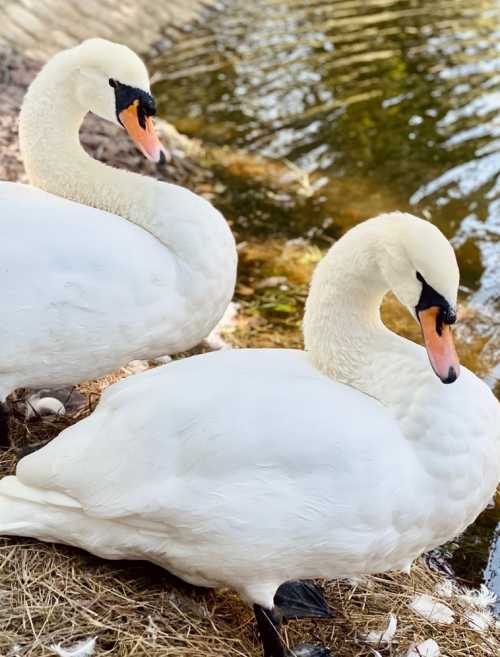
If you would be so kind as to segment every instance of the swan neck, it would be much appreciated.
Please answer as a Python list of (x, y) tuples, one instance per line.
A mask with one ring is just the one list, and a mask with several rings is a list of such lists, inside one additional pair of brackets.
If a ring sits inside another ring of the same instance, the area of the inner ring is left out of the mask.
[(305, 346), (314, 365), (323, 372), (339, 381), (355, 387), (372, 396), (380, 398), (380, 380), (374, 381), (372, 375), (377, 358), (388, 351), (399, 350), (403, 341), (385, 327), (380, 316), (380, 305), (388, 289), (377, 260), (378, 252), (376, 241), (359, 231), (352, 231), (331, 248), (319, 264), (314, 274), (304, 316), (304, 332)]
[[(110, 212), (143, 228), (165, 247), (164, 261), (167, 286), (159, 279), (150, 279), (155, 294), (165, 294), (165, 305), (158, 305), (164, 321), (177, 303), (189, 320), (171, 338), (170, 354), (187, 349), (207, 335), (222, 315), (233, 294), (237, 258), (234, 239), (228, 225), (221, 214), (205, 199), (180, 186), (108, 166), (90, 157), (80, 145), (79, 128), (89, 108), (81, 98), (85, 88), (78, 80), (80, 61), (77, 47), (58, 54), (47, 63), (29, 87), (21, 109), (19, 129), (21, 151), (29, 181), (39, 188), (78, 203)], [(128, 232), (129, 237), (117, 242), (117, 248), (132, 249), (136, 246), (133, 233)], [(146, 250), (147, 236), (142, 236), (142, 244)], [(126, 233), (117, 232), (118, 239)], [(71, 220), (71, 208), (67, 217)], [(135, 241), (141, 237), (135, 233)], [(107, 219), (103, 212), (102, 221)]]
[(28, 178), (30, 183), (46, 191), (79, 203), (112, 212), (143, 226), (142, 217), (153, 211), (154, 180), (106, 165), (89, 156), (80, 144), (79, 129), (88, 111), (78, 102), (74, 79), (74, 63), (62, 53), (52, 60), (42, 69), (29, 88), (22, 105), (19, 124), (20, 149)]

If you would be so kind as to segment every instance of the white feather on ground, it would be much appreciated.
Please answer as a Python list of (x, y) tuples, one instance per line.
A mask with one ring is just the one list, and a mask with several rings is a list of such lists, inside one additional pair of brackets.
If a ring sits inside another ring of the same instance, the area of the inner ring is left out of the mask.
[(51, 646), (50, 648), (54, 653), (60, 657), (93, 657), (96, 647), (96, 636), (79, 642), (68, 648), (63, 648), (60, 644)]
[(35, 393), (28, 398), (26, 402), (26, 407), (25, 416), (27, 420), (36, 415), (40, 416), (53, 414), (55, 415), (64, 416), (66, 411), (63, 403), (55, 397), (44, 397), (40, 398), (39, 394)]
[(437, 643), (433, 639), (429, 639), (411, 647), (407, 652), (404, 657), (440, 657), (441, 653), (440, 649)]
[(449, 599), (453, 597), (456, 593), (456, 587), (454, 582), (450, 579), (446, 579), (441, 582), (438, 582), (434, 588), (434, 593), (440, 597)]
[(454, 619), (454, 612), (446, 605), (437, 601), (428, 595), (418, 595), (408, 605), (416, 614), (432, 622), (439, 624), (451, 624)]
[(397, 626), (397, 619), (395, 615), (391, 613), (389, 616), (388, 624), (385, 630), (373, 630), (361, 635), (364, 642), (375, 645), (390, 644), (392, 641), (396, 632)]
[(150, 368), (149, 364), (147, 360), (132, 360), (126, 365), (120, 369), (126, 374), (134, 374), (148, 370)]
[(158, 365), (164, 365), (169, 363), (172, 362), (172, 357), (168, 355), (163, 355), (165, 356), (160, 356), (153, 359), (152, 360), (153, 364)]
[(489, 590), (485, 584), (481, 584), (480, 589), (474, 589), (460, 588), (450, 580), (446, 580), (435, 587), (434, 592), (441, 597), (449, 599), (453, 598), (465, 608), (464, 615), (470, 628), (480, 632), (485, 632), (494, 624), (495, 620), (489, 609), (494, 606), (497, 600), (497, 595), (493, 592)]
[(497, 600), (497, 596), (494, 592), (490, 591), (485, 584), (481, 584), (480, 589), (466, 589), (457, 596), (459, 601), (470, 607), (482, 610), (488, 609), (490, 607), (494, 606)]
[(480, 610), (470, 609), (466, 611), (464, 615), (467, 620), (469, 627), (474, 630), (481, 632), (485, 632), (494, 623), (494, 619), (490, 611), (484, 609)]
[(158, 635), (158, 628), (153, 619), (149, 614), (148, 619), (148, 625), (146, 631), (148, 637), (152, 642), (156, 642)]

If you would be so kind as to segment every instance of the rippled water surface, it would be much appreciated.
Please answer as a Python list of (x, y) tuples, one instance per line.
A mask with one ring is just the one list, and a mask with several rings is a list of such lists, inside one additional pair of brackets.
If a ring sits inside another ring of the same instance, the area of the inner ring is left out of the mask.
[(230, 144), (295, 163), (313, 175), (313, 184), (319, 188), (307, 210), (286, 231), (304, 232), (308, 227), (332, 233), (382, 209), (408, 209), (432, 218), (459, 248), (463, 283), (474, 292), (474, 300), (499, 310), (500, 294), (495, 275), (500, 259), (497, 242), (500, 231), (500, 2), (494, 0), (473, 2), (426, 0), (396, 2), (389, 0), (302, 1), (232, 0), (195, 33), (185, 36), (158, 68), (163, 113), (181, 129), (216, 144)]
[[(291, 168), (298, 167), (306, 173), (308, 193), (299, 205), (291, 205), (262, 194), (257, 185), (234, 180), (224, 210), (233, 219), (240, 236), (305, 236), (319, 240), (337, 237), (348, 227), (378, 212), (400, 208), (432, 219), (454, 243), (460, 263), (463, 296), (489, 319), (481, 328), (488, 349), (498, 353), (500, 243), (500, 0), (420, 0), (416, 1), (370, 0), (309, 1), (229, 0), (202, 25), (183, 35), (173, 48), (152, 62), (161, 113), (181, 130), (217, 147), (225, 145), (272, 158)], [(499, 507), (484, 514), (457, 546), (450, 546), (458, 572), (475, 580), (485, 570), (487, 580), (500, 592), (500, 541)], [(498, 356), (487, 381), (499, 391)]]

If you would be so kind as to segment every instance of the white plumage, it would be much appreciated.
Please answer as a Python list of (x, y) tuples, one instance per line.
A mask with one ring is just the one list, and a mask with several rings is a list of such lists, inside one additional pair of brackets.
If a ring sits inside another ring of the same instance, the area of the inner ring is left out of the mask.
[(59, 657), (90, 657), (94, 655), (96, 644), (96, 637), (79, 642), (70, 648), (64, 648), (60, 645), (55, 645), (51, 646), (51, 650)]
[(110, 78), (148, 93), (150, 83), (143, 63), (130, 49), (97, 38), (56, 55), (42, 70), (27, 91), (20, 118), (20, 140), (23, 157), (32, 186), (0, 182), (0, 257), (1, 315), (0, 402), (16, 387), (66, 384), (100, 376), (134, 359), (146, 359), (188, 349), (205, 337), (219, 321), (233, 294), (237, 260), (234, 240), (224, 218), (208, 201), (181, 187), (110, 167), (89, 158), (78, 142), (78, 128), (89, 108), (117, 124), (114, 91), (109, 82)]
[(405, 657), (440, 657), (441, 653), (440, 649), (437, 643), (432, 639), (428, 639), (410, 648), (405, 655)]
[[(387, 274), (400, 260), (405, 264), (392, 277), (391, 286), (414, 307), (422, 291), (414, 267), (454, 305), (458, 281), (455, 258), (444, 237), (429, 223), (395, 213), (361, 224), (333, 247), (314, 277), (306, 314), (305, 331), (311, 354), (295, 350), (230, 350), (189, 358), (131, 377), (107, 389), (93, 415), (62, 432), (50, 445), (20, 461), (16, 475), (0, 481), (0, 533), (29, 536), (76, 545), (107, 558), (145, 558), (159, 564), (188, 581), (205, 586), (230, 586), (251, 602), (271, 610), (276, 589), (288, 579), (349, 577), (406, 567), (417, 555), (459, 534), (489, 502), (500, 474), (500, 407), (488, 388), (464, 367), (457, 382), (444, 386), (431, 370), (424, 349), (393, 334), (382, 325), (377, 309), (388, 285)], [(314, 362), (346, 383), (340, 383), (321, 371)], [(442, 258), (437, 275), (433, 257)]]
[(418, 615), (432, 623), (441, 624), (451, 624), (454, 620), (455, 614), (451, 608), (428, 595), (418, 595), (407, 605)]

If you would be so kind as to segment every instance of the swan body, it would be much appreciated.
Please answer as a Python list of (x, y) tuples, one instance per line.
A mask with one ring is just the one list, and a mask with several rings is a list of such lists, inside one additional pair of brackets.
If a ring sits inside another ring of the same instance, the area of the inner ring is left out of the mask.
[[(417, 443), (406, 438), (394, 416), (377, 401), (320, 373), (302, 351), (261, 349), (217, 352), (182, 360), (129, 378), (108, 388), (94, 414), (66, 430), (46, 447), (20, 461), (16, 477), (0, 481), (0, 533), (26, 534), (45, 540), (75, 544), (103, 557), (149, 559), (194, 584), (214, 587), (230, 585), (251, 601), (268, 606), (280, 584), (293, 578), (344, 577), (404, 568), (423, 551), (437, 546), (463, 530), (487, 504), (498, 479), (498, 446), (479, 435), (477, 426), (488, 426), (498, 414), (494, 399), (487, 396), (462, 419), (467, 438), (448, 444), (442, 441), (443, 431), (460, 410), (457, 395), (437, 381), (422, 379), (416, 391), (429, 401), (428, 384), (445, 409), (440, 421), (423, 427)], [(457, 384), (459, 396), (481, 391), (481, 382), (466, 370)], [(26, 503), (24, 514), (17, 506), (18, 496)]]
[[(219, 352), (189, 358), (128, 378), (107, 389), (93, 415), (62, 432), (51, 444), (19, 461), (16, 476), (0, 480), (0, 534), (22, 535), (79, 546), (106, 558), (150, 559), (195, 585), (235, 588), (247, 601), (271, 611), (278, 586), (291, 579), (344, 577), (407, 568), (419, 554), (456, 536), (485, 508), (498, 483), (500, 472), (500, 406), (489, 389), (465, 367), (452, 385), (444, 385), (432, 371), (425, 350), (385, 329), (377, 312), (388, 285), (422, 318), (424, 287), (415, 276), (415, 266), (452, 312), (459, 278), (454, 255), (445, 238), (431, 224), (399, 212), (365, 222), (343, 237), (317, 267), (307, 304), (304, 329), (308, 351), (256, 349)], [(339, 326), (352, 327), (340, 334)]]
[[(140, 227), (116, 215), (57, 197), (32, 187), (10, 183), (0, 183), (0, 199), (2, 266), (0, 274), (3, 290), (0, 304), (5, 310), (0, 328), (1, 355), (0, 378), (4, 396), (17, 387), (37, 387), (83, 380), (100, 376), (135, 358), (145, 359), (190, 348), (208, 334), (218, 320), (228, 301), (230, 284), (222, 291), (217, 275), (208, 276), (205, 269), (198, 271), (181, 261), (154, 236)], [(176, 198), (179, 206), (189, 213), (189, 204), (196, 206), (198, 198), (182, 188), (169, 184), (171, 202)]]
[[(110, 167), (90, 158), (78, 141), (78, 127), (89, 109), (114, 123), (122, 122), (145, 154), (153, 160), (165, 157), (154, 135), (150, 115), (138, 115), (144, 101), (145, 111), (151, 113), (148, 75), (142, 61), (128, 48), (99, 39), (92, 39), (75, 48), (59, 53), (44, 67), (27, 91), (20, 118), (20, 144), (31, 185), (0, 182), (0, 284), (2, 288), (0, 335), (0, 402), (16, 387), (69, 384), (100, 376), (136, 358), (146, 359), (191, 348), (204, 338), (218, 322), (233, 295), (237, 262), (234, 239), (223, 217), (208, 201), (179, 186)], [(142, 119), (147, 130), (138, 125)]]

